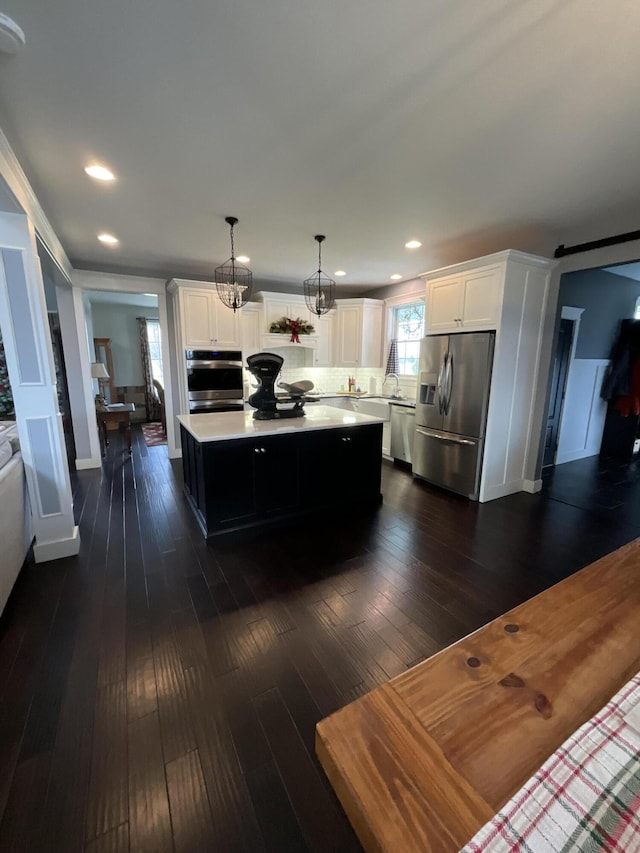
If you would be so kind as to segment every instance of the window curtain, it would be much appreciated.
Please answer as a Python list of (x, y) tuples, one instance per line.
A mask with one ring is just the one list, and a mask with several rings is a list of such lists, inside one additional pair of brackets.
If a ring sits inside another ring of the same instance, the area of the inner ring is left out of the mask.
[(14, 406), (9, 379), (4, 348), (0, 333), (0, 416), (9, 417), (14, 417), (15, 413)]
[(160, 421), (162, 414), (160, 405), (154, 388), (151, 362), (147, 331), (147, 320), (143, 317), (138, 317), (137, 319), (139, 326), (141, 357), (144, 379), (145, 399), (145, 403), (148, 421)]
[(398, 355), (398, 343), (397, 339), (392, 339), (390, 343), (389, 352), (385, 372), (385, 376), (392, 373), (398, 375), (399, 366)]

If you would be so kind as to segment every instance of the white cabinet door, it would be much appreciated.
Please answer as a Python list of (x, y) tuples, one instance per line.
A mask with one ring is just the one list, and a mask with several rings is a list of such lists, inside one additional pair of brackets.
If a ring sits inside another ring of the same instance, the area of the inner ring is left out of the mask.
[(314, 354), (314, 366), (321, 367), (329, 367), (333, 366), (333, 342), (334, 316), (335, 312), (330, 312), (329, 314), (314, 318), (313, 323), (315, 327), (318, 338), (318, 343), (317, 348)]
[(224, 305), (215, 292), (209, 294), (212, 305), (212, 311), (214, 318), (214, 328), (213, 341), (218, 348), (239, 349), (241, 345), (240, 330), (240, 314), (245, 309), (240, 309), (236, 312)]
[(338, 305), (337, 328), (336, 367), (358, 367), (360, 362), (362, 335), (362, 307), (357, 305)]
[(501, 270), (494, 268), (468, 274), (464, 279), (464, 302), (462, 314), (462, 326), (466, 329), (496, 329), (502, 294), (501, 289), (502, 279)]
[(247, 356), (258, 353), (262, 350), (261, 342), (262, 328), (262, 310), (260, 305), (256, 304), (248, 304), (240, 311), (241, 337), (241, 345), (243, 360), (246, 361)]
[(444, 279), (440, 281), (432, 281), (428, 283), (428, 298), (426, 324), (428, 331), (446, 331), (460, 326), (463, 317), (464, 295), (464, 281), (458, 277)]
[(210, 294), (203, 290), (184, 290), (182, 296), (184, 315), (185, 348), (196, 349), (208, 349), (214, 341), (214, 334), (215, 322), (213, 314), (215, 307), (212, 302)]
[[(310, 322), (309, 312), (303, 298), (299, 298), (283, 299), (265, 299), (264, 304), (266, 324), (265, 332), (269, 331), (271, 323), (279, 320), (284, 316), (293, 319), (299, 318), (305, 321)], [(311, 323), (315, 326), (315, 322), (311, 318)]]

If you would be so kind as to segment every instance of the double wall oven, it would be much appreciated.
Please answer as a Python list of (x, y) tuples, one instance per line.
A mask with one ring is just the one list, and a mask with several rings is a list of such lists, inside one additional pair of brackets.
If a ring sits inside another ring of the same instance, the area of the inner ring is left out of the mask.
[(243, 392), (242, 355), (241, 351), (225, 350), (186, 350), (187, 389), (189, 413), (239, 411), (243, 409)]

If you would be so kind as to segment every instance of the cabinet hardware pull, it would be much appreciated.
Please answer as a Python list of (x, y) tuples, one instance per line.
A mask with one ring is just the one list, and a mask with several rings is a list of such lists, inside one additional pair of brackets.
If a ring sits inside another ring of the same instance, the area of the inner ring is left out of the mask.
[(259, 454), (260, 452), (260, 448), (256, 448), (258, 447), (254, 448), (254, 453)]
[(263, 455), (264, 454), (266, 453), (266, 449), (265, 448), (261, 448), (260, 451)]

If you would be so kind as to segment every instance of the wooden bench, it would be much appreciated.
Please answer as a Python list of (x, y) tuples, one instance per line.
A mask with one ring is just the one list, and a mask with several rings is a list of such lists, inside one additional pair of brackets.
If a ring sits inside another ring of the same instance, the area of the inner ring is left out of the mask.
[(316, 732), (316, 753), (366, 851), (458, 851), (533, 774), (573, 731), (590, 718), (640, 669), (640, 542), (639, 538), (551, 588), (320, 722)]

